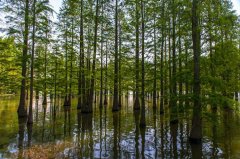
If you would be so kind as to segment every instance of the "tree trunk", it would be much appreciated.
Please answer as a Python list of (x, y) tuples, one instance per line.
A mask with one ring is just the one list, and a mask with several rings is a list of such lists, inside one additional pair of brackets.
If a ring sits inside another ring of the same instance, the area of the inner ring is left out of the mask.
[[(101, 109), (103, 105), (103, 21), (101, 24), (101, 46), (100, 55), (100, 59), (101, 71), (100, 69), (101, 73), (99, 74), (101, 74), (100, 79), (100, 101), (99, 105)], [(103, 4), (102, 6), (102, 17), (103, 15)]]
[(29, 0), (26, 0), (25, 3), (25, 11), (24, 28), (24, 35), (23, 40), (24, 42), (22, 56), (22, 75), (21, 88), (20, 99), (18, 109), (18, 117), (25, 117), (27, 116), (27, 112), (25, 108), (25, 103), (26, 93), (25, 95), (26, 87), (26, 74), (27, 66), (26, 68), (27, 59), (28, 47), (28, 43), (29, 25)]
[(97, 44), (97, 37), (98, 21), (99, 4), (99, 0), (97, 0), (96, 5), (96, 12), (95, 19), (94, 36), (94, 49), (93, 56), (92, 71), (90, 85), (90, 90), (88, 100), (88, 105), (87, 105), (82, 109), (82, 113), (92, 113), (93, 109), (93, 107), (92, 109), (93, 104), (94, 88), (95, 84), (96, 64), (96, 60)]
[(145, 18), (144, 20), (145, 14), (144, 16), (145, 12), (144, 4), (143, 0), (141, 0), (141, 7), (142, 23), (142, 82), (141, 80), (142, 84), (142, 91), (140, 92), (142, 92), (141, 96), (142, 94), (141, 101), (142, 106), (141, 109), (141, 114), (140, 127), (144, 128), (145, 127), (146, 127), (145, 110), (145, 82), (144, 84), (145, 76), (144, 60), (145, 46), (145, 26), (144, 22), (145, 24)]
[(121, 107), (122, 105), (122, 82), (121, 67), (121, 62), (122, 52), (121, 54), (122, 48), (122, 36), (121, 38), (122, 33), (122, 29), (120, 19), (119, 20), (119, 51), (118, 55), (119, 53), (119, 60), (118, 58), (119, 63), (118, 61), (119, 69), (118, 67), (119, 71), (118, 70), (119, 74), (118, 72), (119, 77), (118, 77), (119, 79), (119, 93), (118, 106)]
[(136, 82), (135, 80), (136, 84), (135, 82), (136, 86), (135, 95), (134, 110), (136, 110), (140, 109), (139, 94), (139, 17), (138, 4), (138, 0), (135, 0), (136, 6), (136, 10), (135, 14), (136, 18), (136, 27), (135, 25), (136, 33), (136, 55), (135, 59), (136, 63), (135, 65), (136, 73), (136, 80), (135, 78)]
[(192, 37), (193, 43), (194, 63), (194, 83), (193, 87), (194, 101), (194, 105), (192, 123), (192, 127), (189, 139), (190, 139), (190, 142), (197, 143), (201, 143), (202, 135), (202, 123), (201, 112), (200, 93), (200, 48), (200, 42), (201, 36), (200, 38), (199, 19), (199, 7), (198, 9), (199, 1), (197, 0), (193, 0), (192, 5)]
[(177, 90), (176, 73), (176, 32), (175, 34), (176, 21), (175, 4), (176, 6), (175, 1), (176, 0), (172, 0), (172, 16), (173, 14), (172, 20), (173, 30), (172, 37), (172, 61), (173, 65), (172, 72), (172, 78), (170, 84), (171, 82), (171, 88), (172, 92), (170, 96), (170, 104), (171, 112), (170, 123), (174, 123), (178, 122), (178, 118), (177, 113), (178, 115), (177, 105), (177, 101), (176, 103), (177, 97)]
[(33, 3), (33, 23), (32, 30), (33, 28), (32, 37), (32, 48), (31, 63), (31, 72), (30, 87), (30, 96), (29, 111), (28, 120), (28, 124), (32, 124), (33, 122), (32, 105), (33, 107), (33, 83), (34, 85), (33, 77), (34, 69), (33, 71), (34, 67), (34, 62), (35, 46), (35, 33), (36, 17), (36, 13), (35, 15), (36, 7), (36, 0), (34, 0)]
[[(160, 93), (161, 91), (160, 95), (161, 99), (160, 97), (160, 114), (163, 114), (164, 112), (164, 97), (163, 99), (164, 95), (164, 85), (163, 70), (163, 65), (164, 67), (163, 59), (164, 43), (165, 34), (164, 33), (164, 28), (165, 28), (164, 24), (162, 24), (161, 31), (162, 36), (161, 41), (161, 67), (160, 69), (161, 77), (160, 81), (161, 79), (160, 86), (161, 87), (160, 90), (161, 88)], [(162, 17), (164, 17), (164, 11), (165, 3), (163, 0), (162, 9)], [(166, 74), (165, 75), (166, 77)]]
[(108, 92), (107, 87), (107, 79), (108, 73), (107, 72), (108, 66), (107, 53), (108, 49), (107, 46), (108, 44), (106, 40), (106, 48), (105, 63), (105, 79), (104, 84), (105, 82), (104, 86), (105, 84), (104, 88), (105, 86), (104, 95), (104, 105), (107, 105), (107, 96)]
[(84, 57), (85, 59), (84, 52), (84, 35), (83, 30), (84, 32), (83, 25), (83, 0), (81, 0), (80, 3), (80, 35), (80, 46), (79, 63), (79, 69), (78, 86), (78, 102), (77, 109), (81, 109), (83, 105), (86, 105), (86, 99), (85, 82), (85, 78), (84, 61)]
[(118, 103), (118, 75), (119, 71), (118, 73), (118, 2), (119, 1), (115, 0), (116, 1), (115, 8), (115, 53), (114, 57), (115, 57), (114, 67), (115, 65), (114, 70), (114, 95), (113, 104), (112, 111), (117, 111), (119, 110)]
[[(156, 46), (157, 48), (156, 44), (157, 46), (156, 41), (156, 15), (154, 15), (154, 25), (153, 23), (154, 27), (154, 75), (153, 90), (153, 108), (156, 109), (156, 104), (157, 106), (156, 102), (157, 94), (157, 89), (156, 91), (157, 83), (156, 85), (157, 81), (157, 51)], [(162, 68), (161, 69), (162, 71)]]
[[(46, 91), (47, 87), (46, 89), (47, 85), (46, 87), (47, 80), (46, 82), (47, 78), (46, 80), (47, 72), (47, 48), (48, 50), (47, 45), (48, 45), (46, 42), (45, 46), (44, 57), (44, 90), (43, 103), (41, 104), (46, 105), (47, 103), (47, 89)], [(46, 30), (45, 36), (46, 34), (46, 39), (48, 39), (48, 34)]]
[(65, 37), (66, 35), (65, 40), (65, 93), (64, 106), (69, 106), (68, 99), (68, 36), (67, 31), (68, 33), (67, 28), (67, 24), (65, 24)]

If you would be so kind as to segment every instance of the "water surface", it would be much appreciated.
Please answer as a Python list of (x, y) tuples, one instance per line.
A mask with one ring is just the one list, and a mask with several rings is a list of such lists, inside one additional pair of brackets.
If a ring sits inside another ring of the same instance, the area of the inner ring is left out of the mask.
[[(178, 124), (170, 124), (168, 111), (163, 115), (160, 116), (159, 110), (153, 110), (150, 101), (147, 101), (146, 112), (146, 118), (147, 128), (139, 128), (140, 112), (136, 111), (134, 112), (132, 108), (133, 103), (131, 98), (124, 98), (121, 111), (114, 113), (111, 110), (111, 104), (101, 109), (95, 104), (93, 114), (82, 114), (76, 108), (77, 102), (74, 98), (71, 108), (63, 108), (63, 101), (58, 100), (54, 103), (49, 101), (47, 105), (43, 107), (41, 99), (34, 101), (35, 105), (33, 110), (34, 118), (34, 124), (27, 127), (26, 120), (22, 119), (18, 120), (16, 111), (18, 104), (18, 98), (14, 97), (1, 97), (0, 104), (0, 158), (110, 158), (108, 159), (117, 158), (186, 158), (240, 158), (240, 119), (239, 114), (233, 111), (220, 111), (216, 114), (212, 115), (209, 111), (205, 110), (203, 114), (203, 134), (204, 136), (202, 145), (190, 145), (188, 141), (191, 125), (191, 109), (187, 109), (178, 115), (179, 119)], [(110, 98), (109, 103), (112, 103)]]

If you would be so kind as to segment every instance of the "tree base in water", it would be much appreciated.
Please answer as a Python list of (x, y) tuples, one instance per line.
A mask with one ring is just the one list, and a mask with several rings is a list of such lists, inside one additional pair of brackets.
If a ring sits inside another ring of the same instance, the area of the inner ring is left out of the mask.
[(140, 128), (145, 128), (146, 127), (146, 123), (140, 123), (139, 127), (140, 125)]
[(175, 120), (171, 120), (170, 123), (171, 124), (178, 124), (178, 119), (173, 119)]
[(112, 112), (116, 112), (119, 111), (119, 108), (112, 108)]
[(104, 99), (104, 105), (107, 105), (108, 104), (107, 99)]
[(82, 114), (91, 114), (93, 112), (91, 111), (81, 111)]
[(77, 109), (80, 110), (81, 108), (81, 104), (79, 102), (77, 105)]
[(27, 118), (28, 114), (27, 116), (27, 112), (24, 108), (24, 110), (20, 110), (19, 107), (17, 111), (18, 115), (18, 118)]
[(202, 139), (200, 138), (195, 138), (189, 137), (189, 142), (193, 144), (201, 144), (202, 143)]

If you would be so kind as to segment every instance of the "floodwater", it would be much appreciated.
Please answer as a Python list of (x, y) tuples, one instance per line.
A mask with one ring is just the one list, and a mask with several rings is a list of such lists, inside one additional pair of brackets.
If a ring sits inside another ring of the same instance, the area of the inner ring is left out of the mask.
[[(110, 104), (100, 110), (96, 103), (92, 114), (82, 114), (76, 110), (77, 102), (74, 98), (71, 108), (63, 108), (63, 101), (59, 100), (55, 102), (48, 102), (47, 106), (43, 106), (41, 100), (35, 101), (33, 112), (34, 124), (27, 127), (26, 120), (22, 119), (18, 120), (17, 115), (18, 98), (14, 97), (1, 97), (0, 102), (0, 158), (74, 158), (104, 158), (108, 159), (119, 158), (127, 159), (140, 158), (227, 158), (240, 158), (240, 118), (239, 113), (232, 111), (220, 111), (214, 115), (205, 108), (203, 114), (203, 134), (204, 136), (202, 145), (192, 145), (188, 143), (188, 138), (191, 126), (191, 109), (186, 108), (185, 111), (178, 114), (179, 122), (176, 124), (170, 124), (168, 111), (163, 115), (160, 116), (159, 110), (152, 110), (151, 101), (146, 101), (146, 128), (139, 128), (140, 112), (134, 112), (132, 107), (133, 101), (131, 97), (123, 99), (123, 105), (120, 112), (112, 113)], [(112, 103), (110, 98), (108, 103)]]

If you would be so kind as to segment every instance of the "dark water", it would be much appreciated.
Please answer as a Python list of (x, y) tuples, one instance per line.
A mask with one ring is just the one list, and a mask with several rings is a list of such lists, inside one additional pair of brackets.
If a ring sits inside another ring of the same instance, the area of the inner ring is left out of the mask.
[(94, 105), (94, 113), (89, 115), (78, 112), (76, 108), (77, 103), (74, 99), (71, 109), (64, 109), (63, 105), (63, 101), (57, 101), (56, 104), (49, 102), (47, 106), (40, 105), (41, 101), (34, 101), (34, 123), (32, 127), (28, 127), (24, 119), (18, 120), (16, 112), (18, 104), (18, 100), (13, 97), (6, 97), (0, 99), (0, 158), (110, 158), (184, 158), (240, 158), (240, 119), (239, 114), (233, 111), (220, 111), (213, 115), (206, 109), (203, 114), (203, 134), (204, 136), (202, 145), (190, 145), (187, 140), (190, 132), (191, 122), (191, 109), (186, 109), (186, 111), (179, 114), (179, 123), (170, 125), (168, 111), (161, 117), (158, 110), (154, 111), (149, 101), (146, 107), (146, 119), (147, 127), (144, 129), (139, 127), (140, 112), (133, 112), (132, 105), (133, 105), (132, 98), (123, 100), (123, 106), (120, 112), (112, 113), (110, 105), (101, 109)]

